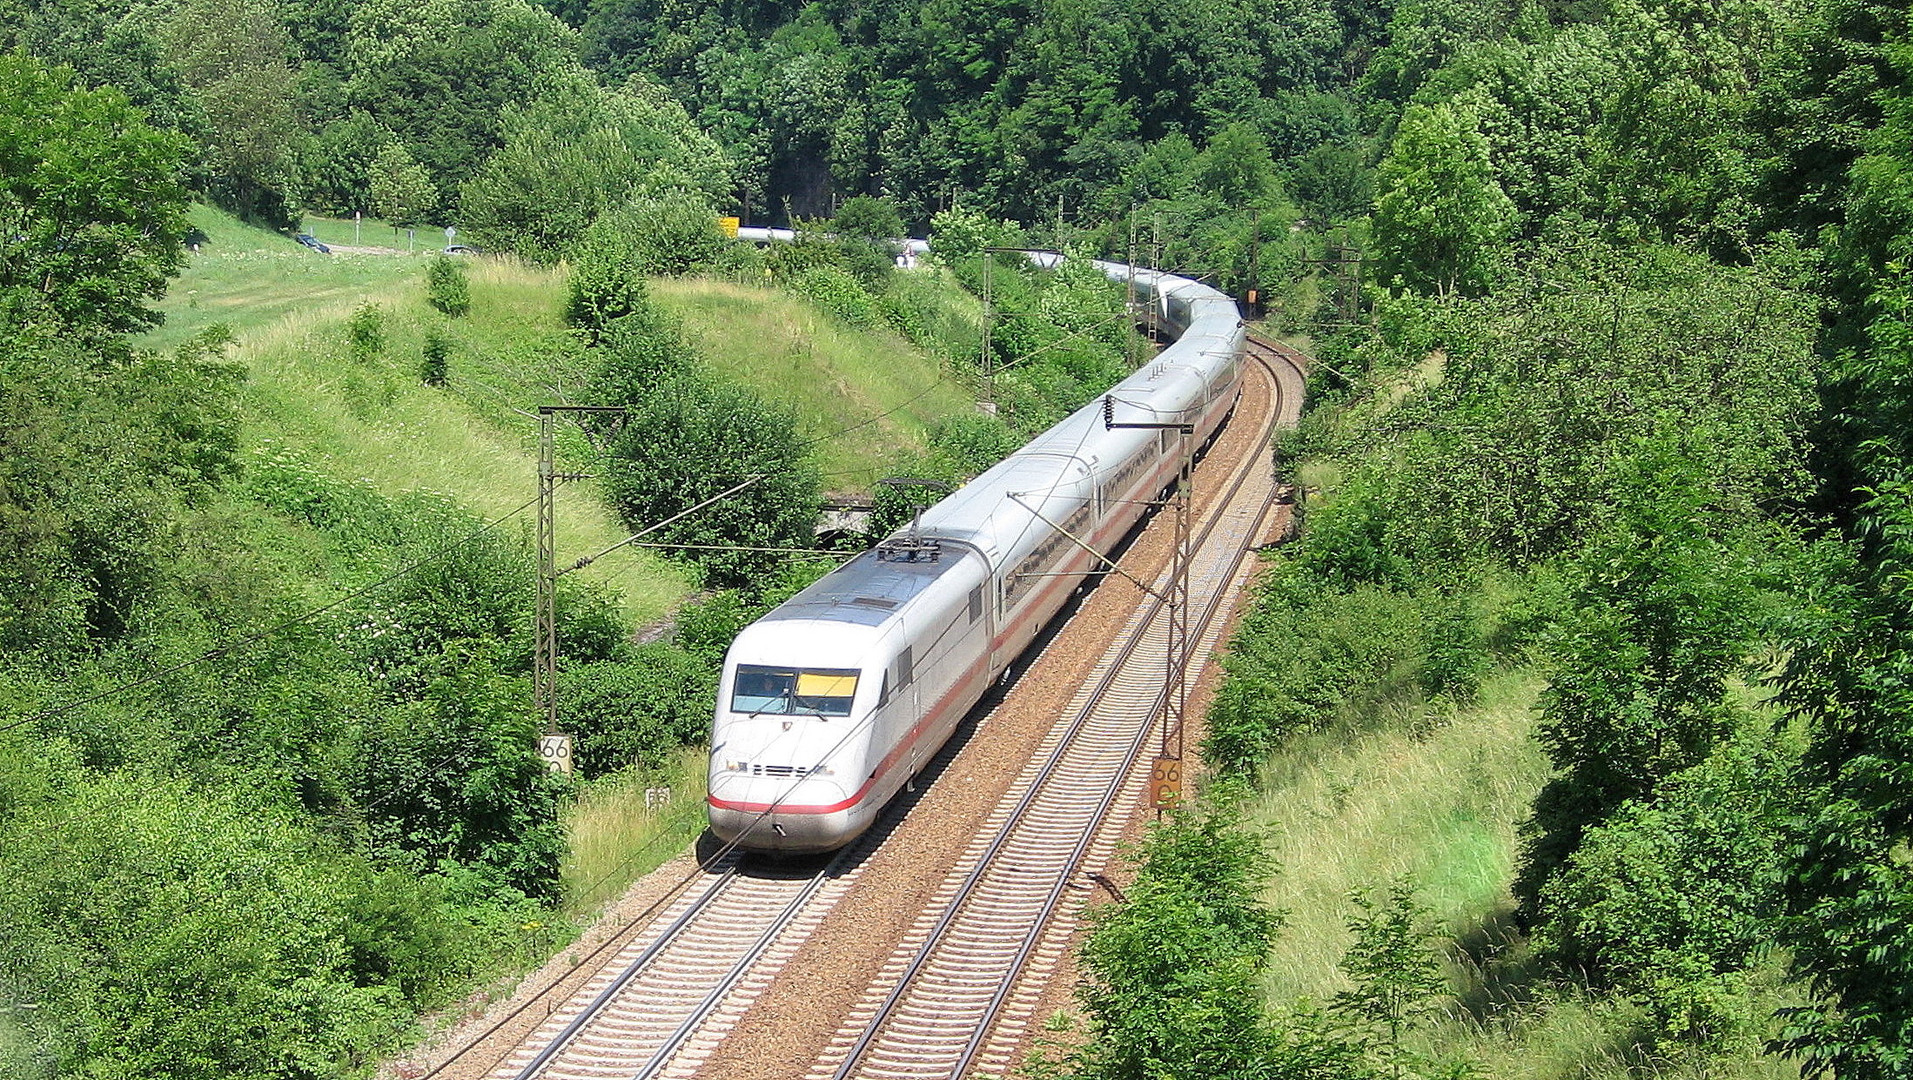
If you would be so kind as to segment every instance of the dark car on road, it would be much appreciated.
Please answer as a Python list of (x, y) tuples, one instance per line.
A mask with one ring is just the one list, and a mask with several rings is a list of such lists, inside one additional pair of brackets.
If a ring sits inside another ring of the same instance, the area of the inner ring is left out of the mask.
[(329, 254), (331, 249), (325, 244), (309, 233), (299, 233), (294, 238), (297, 242), (322, 254)]

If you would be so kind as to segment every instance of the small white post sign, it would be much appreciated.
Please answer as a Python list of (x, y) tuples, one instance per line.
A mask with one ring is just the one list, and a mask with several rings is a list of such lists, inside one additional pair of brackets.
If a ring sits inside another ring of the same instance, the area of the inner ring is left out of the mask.
[(548, 734), (540, 737), (539, 744), (539, 752), (541, 757), (552, 771), (569, 775), (573, 771), (571, 735), (565, 734)]

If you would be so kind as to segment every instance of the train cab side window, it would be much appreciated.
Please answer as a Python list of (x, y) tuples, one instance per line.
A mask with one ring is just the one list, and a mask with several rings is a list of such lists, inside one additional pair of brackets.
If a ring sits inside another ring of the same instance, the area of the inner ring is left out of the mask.
[(897, 684), (898, 690), (907, 685), (913, 680), (913, 647), (905, 646), (898, 655), (897, 668)]
[(876, 707), (881, 708), (888, 703), (890, 695), (890, 673), (886, 670), (883, 674), (880, 686), (879, 696)]
[(980, 618), (983, 608), (983, 588), (980, 584), (970, 591), (968, 601), (968, 613), (969, 621), (973, 623)]

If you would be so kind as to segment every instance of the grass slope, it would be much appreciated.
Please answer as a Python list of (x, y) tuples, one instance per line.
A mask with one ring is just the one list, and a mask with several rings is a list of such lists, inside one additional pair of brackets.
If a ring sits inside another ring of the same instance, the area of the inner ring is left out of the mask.
[(654, 281), (652, 295), (677, 316), (712, 368), (791, 410), (806, 438), (823, 440), (816, 448), (827, 491), (867, 490), (906, 450), (922, 447), (931, 426), (943, 418), (975, 407), (967, 392), (932, 359), (894, 333), (851, 330), (798, 297), (774, 290), (705, 279)]
[[(281, 235), (250, 227), (208, 207), (193, 211), (201, 245), (160, 306), (168, 318), (144, 343), (167, 348), (220, 321), (239, 336), (237, 356), (249, 369), (246, 440), (253, 450), (291, 449), (328, 471), (369, 481), (383, 491), (434, 489), (491, 518), (510, 513), (535, 495), (536, 404), (582, 400), (587, 366), (562, 325), (563, 270), (489, 257), (461, 261), (470, 279), (473, 309), (466, 319), (445, 320), (424, 303), (425, 256), (385, 253), (318, 254)], [(770, 289), (703, 280), (654, 282), (654, 294), (685, 324), (689, 338), (714, 368), (793, 410), (831, 489), (864, 489), (900, 456), (920, 447), (931, 424), (972, 404), (931, 358), (889, 333), (850, 331), (795, 297)], [(648, 554), (626, 550), (581, 572), (619, 590), (632, 617), (645, 623), (665, 615), (692, 585), (685, 573)], [(560, 562), (603, 550), (626, 535), (591, 484), (561, 488), (556, 521)], [(386, 341), (381, 354), (365, 362), (352, 357), (344, 329), (355, 308), (377, 304)], [(423, 340), (434, 330), (451, 341), (450, 385), (434, 390), (416, 377)], [(592, 448), (569, 432), (559, 443), (560, 470), (590, 472)], [(329, 242), (352, 239), (352, 222), (313, 220), (307, 226)], [(366, 246), (389, 242), (391, 229), (371, 221), (361, 227)]]
[[(205, 238), (161, 306), (168, 320), (146, 343), (163, 347), (218, 321), (231, 327), (239, 340), (236, 357), (249, 369), (244, 440), (251, 451), (291, 450), (329, 473), (368, 481), (382, 491), (437, 490), (489, 519), (512, 513), (536, 496), (536, 405), (578, 378), (576, 349), (570, 349), (558, 314), (563, 279), (553, 272), (486, 260), (471, 269), (472, 315), (446, 321), (424, 303), (425, 258), (377, 254), (318, 254), (279, 235), (249, 227), (203, 206), (193, 216)], [(646, 553), (626, 553), (584, 572), (617, 590), (633, 619), (647, 623), (666, 614), (693, 585), (686, 573)], [(561, 489), (555, 517), (558, 550), (563, 561), (604, 549), (627, 533), (588, 485)], [(424, 335), (436, 326), (453, 342), (450, 386), (439, 390), (422, 385), (416, 374)], [(379, 356), (355, 360), (348, 347), (344, 324), (366, 302), (378, 305), (386, 343)], [(527, 531), (536, 523), (528, 511), (518, 515)]]
[(1269, 849), (1282, 868), (1264, 898), (1290, 917), (1272, 952), (1264, 983), (1276, 1001), (1305, 996), (1323, 1000), (1350, 985), (1336, 967), (1351, 939), (1345, 926), (1351, 890), (1379, 898), (1391, 881), (1408, 874), (1418, 885), (1418, 895), (1458, 938), (1499, 922), (1514, 908), (1509, 889), (1516, 849), (1515, 829), (1547, 775), (1547, 759), (1530, 738), (1532, 703), (1541, 686), (1533, 675), (1511, 674), (1490, 681), (1476, 707), (1429, 715), (1409, 731), (1385, 730), (1353, 736), (1338, 731), (1310, 737), (1280, 754), (1247, 817), (1267, 831)]

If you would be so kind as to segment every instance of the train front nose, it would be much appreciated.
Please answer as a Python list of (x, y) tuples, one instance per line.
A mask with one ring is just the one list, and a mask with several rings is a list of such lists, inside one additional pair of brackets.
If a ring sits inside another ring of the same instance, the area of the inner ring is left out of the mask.
[(860, 673), (857, 669), (737, 663), (728, 702), (722, 703), (714, 726), (708, 801), (711, 829), (720, 838), (758, 851), (815, 852), (839, 847), (854, 835), (855, 810), (860, 794), (868, 715), (856, 710)]
[[(708, 800), (710, 825), (715, 836), (727, 843), (738, 841), (744, 848), (795, 853), (827, 851), (842, 845), (854, 835), (852, 828), (856, 796), (833, 772), (797, 775), (794, 767), (719, 760), (714, 762)], [(741, 769), (724, 767), (728, 765), (743, 765)]]

